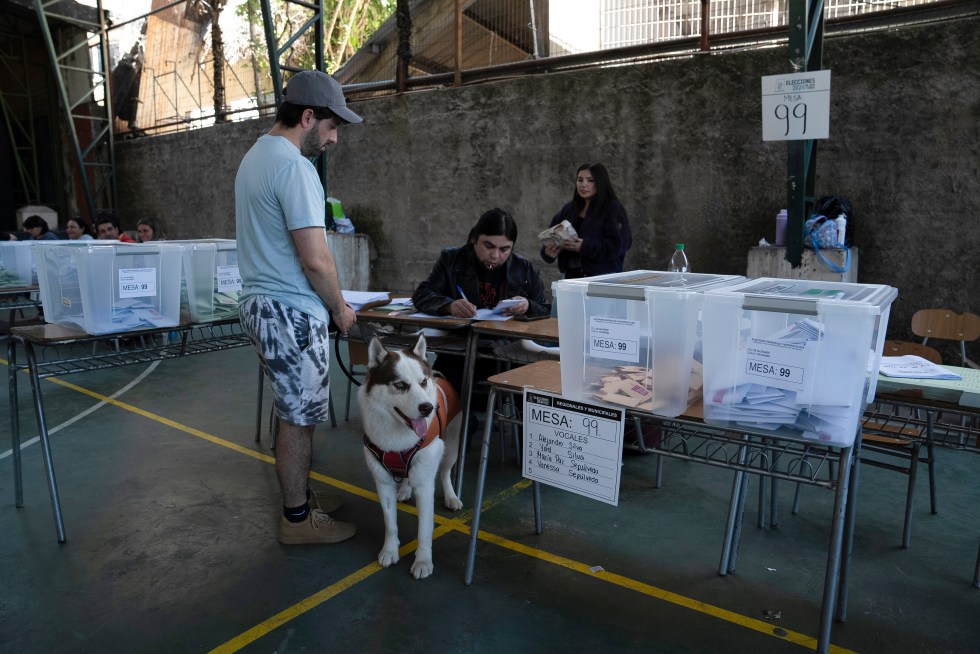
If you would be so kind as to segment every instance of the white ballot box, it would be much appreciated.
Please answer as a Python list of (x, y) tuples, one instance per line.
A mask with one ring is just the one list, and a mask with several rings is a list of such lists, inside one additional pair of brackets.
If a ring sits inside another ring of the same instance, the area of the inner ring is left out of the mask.
[(30, 286), (34, 283), (32, 271), (32, 247), (35, 241), (0, 241), (0, 288), (12, 288)]
[(701, 379), (699, 316), (704, 291), (743, 281), (741, 276), (650, 271), (631, 271), (622, 273), (553, 282), (553, 294), (557, 304), (563, 397), (582, 401), (598, 400), (640, 409), (670, 417), (678, 416), (700, 395)]
[(76, 325), (91, 335), (178, 325), (180, 316), (181, 246), (167, 243), (128, 244), (105, 241), (87, 241), (80, 243), (62, 241), (35, 245), (33, 251), (44, 315), (47, 322)]
[(852, 446), (864, 407), (873, 399), (891, 305), (898, 291), (891, 286), (767, 278), (762, 278), (705, 293), (703, 312), (704, 390), (704, 420), (710, 424), (767, 431), (782, 435), (801, 437), (836, 446)]
[(181, 312), (194, 322), (208, 322), (238, 316), (238, 299), (241, 293), (242, 284), (238, 263), (236, 240), (231, 239), (203, 239), (195, 240), (167, 241), (182, 246), (183, 272), (181, 298)]

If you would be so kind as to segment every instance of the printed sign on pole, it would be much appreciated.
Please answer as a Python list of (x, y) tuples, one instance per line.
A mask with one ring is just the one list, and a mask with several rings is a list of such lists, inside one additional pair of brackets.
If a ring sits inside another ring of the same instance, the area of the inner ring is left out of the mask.
[(762, 77), (762, 120), (764, 141), (825, 139), (829, 137), (829, 118), (831, 70), (815, 71)]

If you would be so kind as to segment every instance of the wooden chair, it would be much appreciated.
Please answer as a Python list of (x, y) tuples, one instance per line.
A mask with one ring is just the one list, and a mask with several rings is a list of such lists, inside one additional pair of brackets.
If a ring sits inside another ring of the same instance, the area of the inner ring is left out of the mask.
[(939, 352), (932, 347), (922, 344), (909, 341), (886, 340), (884, 344), (882, 356), (889, 357), (908, 355), (915, 355), (937, 364), (941, 364), (941, 356)]
[[(897, 415), (887, 416), (883, 413), (884, 403), (879, 403), (872, 416), (865, 421), (862, 427), (862, 464), (896, 471), (908, 475), (902, 547), (908, 549), (910, 545), (912, 507), (919, 463), (927, 464), (929, 477), (931, 514), (937, 513), (933, 443), (926, 438), (925, 427), (918, 421), (904, 420)], [(897, 341), (885, 341), (882, 356), (916, 355), (937, 364), (941, 363), (941, 356), (934, 348), (913, 342)], [(866, 457), (868, 452), (902, 460), (906, 464), (898, 464), (893, 461)], [(923, 440), (926, 446), (926, 457), (921, 456)]]
[(977, 368), (979, 365), (966, 357), (966, 343), (976, 341), (980, 336), (980, 316), (967, 312), (960, 314), (948, 309), (924, 309), (916, 312), (912, 319), (912, 330), (915, 335), (922, 338), (922, 344), (927, 344), (930, 339), (939, 339), (955, 341), (959, 343), (961, 361), (959, 366)]

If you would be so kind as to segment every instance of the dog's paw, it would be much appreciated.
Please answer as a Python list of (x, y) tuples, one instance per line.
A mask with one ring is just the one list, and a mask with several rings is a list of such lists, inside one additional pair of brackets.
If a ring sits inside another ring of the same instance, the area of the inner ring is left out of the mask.
[(399, 562), (398, 549), (390, 550), (383, 549), (379, 554), (378, 561), (381, 566), (386, 568)]
[(429, 577), (434, 570), (434, 566), (432, 560), (422, 560), (416, 559), (411, 568), (411, 573), (415, 579), (423, 579)]
[(411, 499), (413, 493), (413, 489), (411, 485), (404, 481), (399, 487), (398, 492), (396, 498), (398, 502), (403, 502)]
[(461, 510), (463, 506), (462, 502), (456, 495), (445, 497), (444, 502), (446, 508), (452, 511), (457, 511)]

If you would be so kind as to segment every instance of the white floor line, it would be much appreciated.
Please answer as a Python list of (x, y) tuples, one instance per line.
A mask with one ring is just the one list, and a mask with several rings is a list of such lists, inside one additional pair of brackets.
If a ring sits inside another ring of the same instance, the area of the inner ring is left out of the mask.
[[(66, 421), (48, 430), (49, 437), (50, 436), (82, 419), (107, 404), (105, 401), (101, 401)], [(160, 362), (161, 361), (155, 361), (148, 366), (149, 367), (128, 384), (109, 397), (112, 399), (116, 399), (130, 390), (143, 380), (156, 369)], [(39, 435), (31, 439), (21, 443), (21, 451), (40, 441)], [(12, 449), (0, 454), (0, 460), (12, 455)]]

